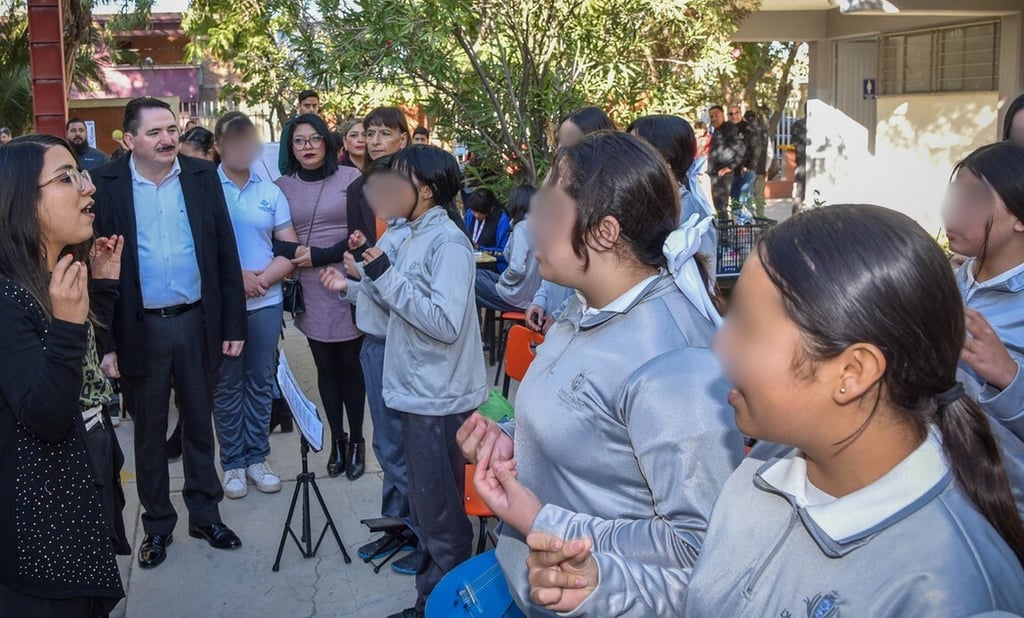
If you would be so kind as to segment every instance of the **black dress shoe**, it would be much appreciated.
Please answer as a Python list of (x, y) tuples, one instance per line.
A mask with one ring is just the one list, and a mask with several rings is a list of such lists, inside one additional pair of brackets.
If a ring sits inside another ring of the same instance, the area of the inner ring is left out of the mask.
[(356, 442), (352, 441), (349, 445), (346, 470), (346, 476), (348, 480), (353, 481), (361, 477), (365, 472), (365, 441)]
[(218, 549), (236, 549), (241, 547), (242, 543), (238, 536), (229, 528), (222, 523), (217, 523), (206, 526), (191, 526), (188, 534), (192, 537), (206, 540), (211, 547)]
[(166, 547), (172, 543), (173, 539), (172, 535), (152, 534), (154, 535), (146, 535), (142, 544), (139, 550), (138, 559), (140, 567), (144, 569), (149, 569), (154, 568), (162, 563), (166, 558)]
[(336, 477), (346, 472), (347, 465), (346, 458), (348, 443), (348, 435), (343, 433), (339, 440), (333, 438), (327, 466), (327, 472), (330, 478)]

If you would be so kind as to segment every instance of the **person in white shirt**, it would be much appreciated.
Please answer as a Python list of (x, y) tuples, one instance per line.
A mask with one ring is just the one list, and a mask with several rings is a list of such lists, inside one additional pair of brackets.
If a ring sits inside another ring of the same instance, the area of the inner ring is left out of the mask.
[(239, 112), (230, 112), (219, 120), (215, 129), (215, 147), (220, 160), (218, 170), (235, 236), (242, 269), (247, 305), (248, 334), (242, 354), (234, 358), (225, 358), (214, 393), (214, 417), (220, 449), (221, 464), (224, 471), (224, 492), (227, 497), (237, 499), (247, 495), (247, 477), (261, 492), (272, 493), (280, 490), (280, 479), (268, 465), (271, 406), (273, 397), (278, 340), (282, 326), (283, 299), (280, 281), (294, 269), (293, 263), (285, 257), (274, 257), (272, 243), (274, 239), (294, 242), (298, 240), (292, 224), (288, 202), (277, 185), (252, 170), (262, 148), (255, 127), (247, 116)]

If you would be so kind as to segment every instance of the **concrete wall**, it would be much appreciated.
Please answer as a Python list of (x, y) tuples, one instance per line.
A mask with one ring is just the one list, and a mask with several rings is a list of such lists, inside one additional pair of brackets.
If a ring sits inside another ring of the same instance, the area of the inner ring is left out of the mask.
[(876, 147), (873, 164), (877, 181), (870, 183), (876, 187), (877, 202), (908, 214), (930, 231), (937, 232), (941, 225), (939, 210), (953, 166), (974, 149), (998, 139), (998, 92), (974, 92), (937, 95), (908, 95), (880, 97), (877, 101)]

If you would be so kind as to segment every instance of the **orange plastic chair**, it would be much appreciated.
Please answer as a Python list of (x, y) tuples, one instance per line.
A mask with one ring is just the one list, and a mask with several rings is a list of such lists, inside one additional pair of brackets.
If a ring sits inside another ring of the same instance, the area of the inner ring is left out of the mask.
[[(494, 379), (494, 386), (498, 385), (499, 378), (502, 374), (502, 369), (504, 364), (506, 343), (509, 329), (516, 324), (526, 325), (526, 316), (524, 312), (507, 311), (500, 314), (497, 320), (499, 327), (492, 334), (492, 350), (497, 349), (498, 367)], [(493, 360), (494, 356), (492, 351), (492, 356), (491, 365), (495, 364)]]
[(507, 397), (510, 389), (511, 380), (522, 381), (530, 365), (536, 356), (536, 347), (544, 342), (544, 335), (519, 325), (514, 325), (509, 330), (505, 347), (504, 362), (505, 377), (503, 387), (503, 396)]
[(489, 523), (494, 514), (486, 505), (477, 492), (473, 484), (473, 478), (476, 466), (472, 464), (465, 464), (465, 501), (464, 506), (466, 515), (479, 518), (480, 525), (479, 536), (476, 548), (475, 555), (483, 553), (486, 549), (488, 538), (496, 546), (496, 541), (489, 530)]

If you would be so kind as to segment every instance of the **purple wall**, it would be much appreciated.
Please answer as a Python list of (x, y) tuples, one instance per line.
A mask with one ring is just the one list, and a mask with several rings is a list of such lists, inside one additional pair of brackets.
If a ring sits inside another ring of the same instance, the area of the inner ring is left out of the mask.
[(199, 67), (158, 67), (142, 69), (134, 67), (103, 68), (105, 84), (100, 84), (96, 91), (82, 92), (76, 88), (72, 88), (70, 99), (77, 100), (88, 99), (131, 98), (142, 96), (178, 96), (183, 103), (198, 100), (199, 92)]

